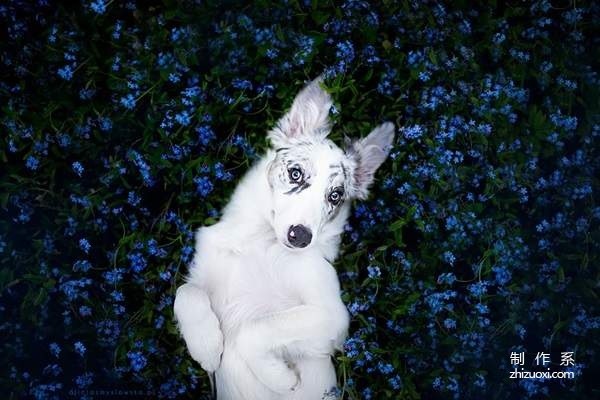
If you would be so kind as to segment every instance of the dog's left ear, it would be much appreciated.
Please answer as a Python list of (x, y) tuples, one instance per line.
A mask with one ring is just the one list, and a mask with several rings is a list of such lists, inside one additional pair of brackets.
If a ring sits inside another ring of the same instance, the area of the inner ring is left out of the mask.
[(389, 121), (376, 127), (367, 137), (353, 142), (347, 143), (346, 154), (353, 161), (355, 165), (352, 176), (351, 196), (360, 199), (365, 199), (368, 195), (368, 190), (374, 179), (374, 174), (379, 167), (386, 159), (391, 149), (394, 138), (394, 124)]
[(294, 100), (290, 110), (277, 122), (276, 127), (269, 132), (268, 136), (275, 148), (283, 147), (305, 139), (315, 139), (320, 140), (325, 138), (330, 133), (330, 123), (328, 114), (332, 104), (332, 100), (330, 96), (321, 86), (322, 79), (319, 77), (311, 82), (300, 91)]

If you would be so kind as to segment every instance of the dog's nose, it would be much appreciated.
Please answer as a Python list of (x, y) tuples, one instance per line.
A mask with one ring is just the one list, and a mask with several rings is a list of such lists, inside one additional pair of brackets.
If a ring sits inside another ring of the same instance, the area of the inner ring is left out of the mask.
[(287, 237), (290, 244), (295, 247), (302, 248), (306, 247), (311, 242), (312, 238), (312, 234), (309, 229), (302, 225), (294, 225), (289, 228)]

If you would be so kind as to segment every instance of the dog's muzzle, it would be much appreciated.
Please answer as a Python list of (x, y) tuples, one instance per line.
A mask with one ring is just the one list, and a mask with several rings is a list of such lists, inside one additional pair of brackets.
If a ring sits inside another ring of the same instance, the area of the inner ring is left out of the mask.
[(303, 248), (309, 245), (312, 239), (312, 234), (309, 229), (302, 225), (295, 225), (290, 227), (288, 231), (287, 238), (290, 244), (294, 247)]

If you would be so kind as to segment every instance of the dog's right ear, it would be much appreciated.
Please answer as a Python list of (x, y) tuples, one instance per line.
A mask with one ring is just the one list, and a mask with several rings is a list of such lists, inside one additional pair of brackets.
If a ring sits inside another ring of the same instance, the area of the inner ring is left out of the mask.
[(366, 137), (353, 142), (347, 140), (346, 147), (346, 155), (353, 161), (355, 166), (352, 172), (352, 179), (349, 191), (350, 195), (356, 198), (363, 200), (367, 198), (368, 194), (368, 190), (374, 179), (375, 172), (385, 160), (389, 154), (394, 140), (394, 135), (395, 129), (394, 124), (390, 122), (386, 122), (377, 127)]
[(332, 104), (332, 100), (330, 96), (321, 86), (322, 79), (319, 77), (311, 82), (298, 93), (289, 111), (277, 122), (276, 127), (269, 132), (268, 136), (275, 148), (279, 148), (304, 141), (323, 140), (329, 133), (331, 128), (328, 114)]

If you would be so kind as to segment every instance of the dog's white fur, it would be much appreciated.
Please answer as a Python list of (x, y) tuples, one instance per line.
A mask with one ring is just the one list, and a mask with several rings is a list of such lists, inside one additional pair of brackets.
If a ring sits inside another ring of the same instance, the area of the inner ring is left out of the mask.
[[(223, 212), (220, 222), (197, 231), (195, 254), (186, 283), (177, 290), (174, 308), (179, 327), (192, 357), (208, 372), (215, 372), (218, 400), (307, 400), (327, 398), (324, 393), (337, 385), (331, 355), (342, 346), (347, 334), (349, 315), (342, 301), (336, 272), (330, 263), (337, 257), (341, 233), (349, 213), (352, 198), (366, 198), (375, 171), (386, 158), (393, 139), (394, 125), (386, 123), (378, 127), (368, 137), (353, 143), (345, 153), (326, 138), (330, 130), (328, 115), (332, 100), (316, 80), (304, 88), (295, 99), (290, 110), (269, 134), (273, 147), (243, 178)], [(310, 244), (303, 249), (291, 248), (288, 233), (290, 227), (299, 224), (307, 227), (313, 234)], [(290, 165), (299, 165), (308, 184), (301, 188), (287, 180)], [(333, 187), (343, 189), (343, 201), (335, 206), (328, 196)]]

